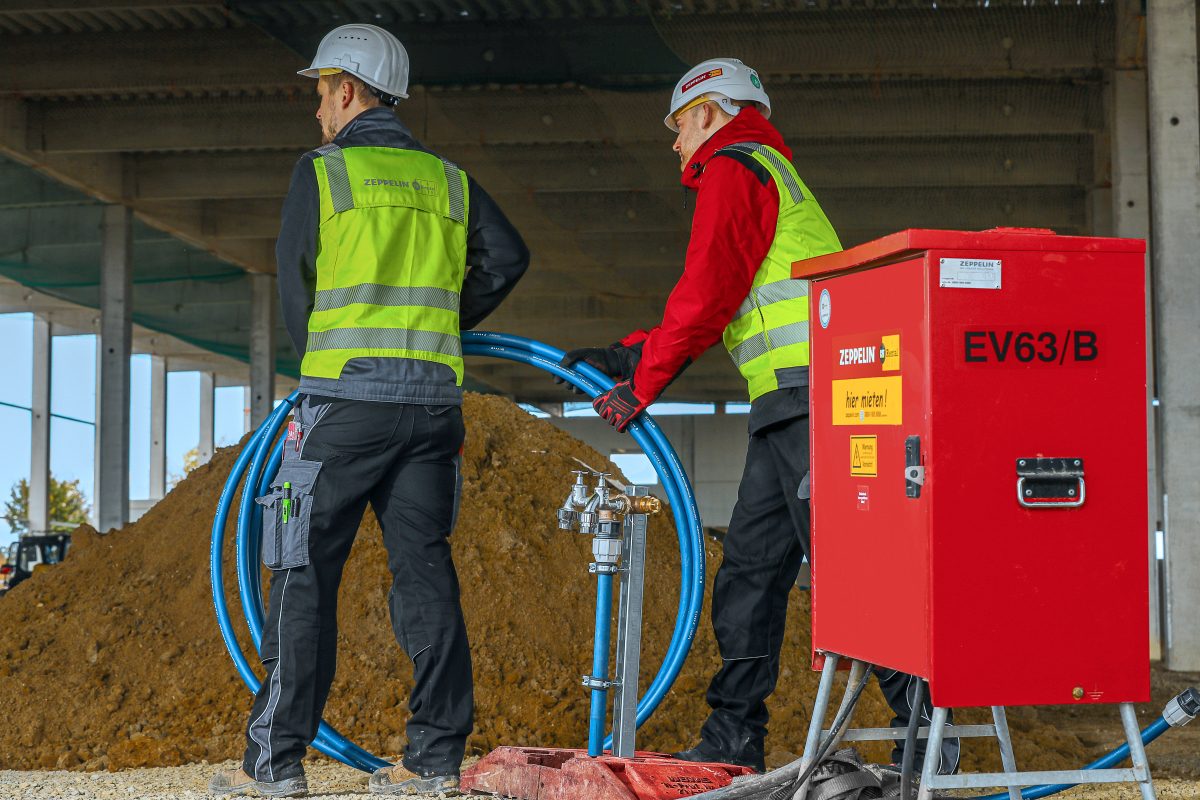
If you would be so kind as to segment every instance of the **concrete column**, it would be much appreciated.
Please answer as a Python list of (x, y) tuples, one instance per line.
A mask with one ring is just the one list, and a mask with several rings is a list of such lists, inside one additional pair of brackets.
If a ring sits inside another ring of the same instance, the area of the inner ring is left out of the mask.
[[(1110, 78), (1112, 104), (1111, 125), (1112, 201), (1113, 236), (1150, 240), (1149, 156), (1146, 71), (1137, 67), (1112, 71)], [(1161, 529), (1161, 489), (1157, 466), (1157, 410), (1153, 403), (1156, 390), (1154, 359), (1154, 298), (1150, 257), (1146, 261), (1147, 380), (1148, 531), (1150, 598), (1150, 652), (1153, 659), (1161, 658), (1161, 633), (1159, 617), (1159, 592), (1156, 547), (1157, 531)], [(1127, 60), (1119, 58), (1118, 65)]]
[(129, 207), (114, 204), (105, 207), (104, 214), (100, 301), (100, 357), (98, 381), (98, 450), (96, 456), (98, 467), (96, 498), (98, 529), (102, 532), (122, 527), (129, 518), (129, 499), (130, 365), (132, 330), (132, 216)]
[(254, 430), (268, 417), (274, 407), (275, 383), (275, 308), (277, 304), (277, 292), (275, 276), (253, 272), (250, 276), (251, 286), (250, 378), (251, 400), (251, 425)]
[(1195, 413), (1196, 396), (1200, 396), (1200, 363), (1194, 353), (1200, 319), (1200, 157), (1200, 83), (1197, 72), (1196, 0), (1147, 0), (1151, 208), (1160, 435), (1159, 439), (1166, 550), (1165, 579), (1164, 662), (1170, 670), (1200, 671), (1200, 625), (1196, 624), (1195, 611), (1200, 605), (1200, 416)]
[(97, 330), (95, 345), (95, 402), (93, 419), (94, 423), (94, 474), (92, 498), (90, 513), (90, 522), (95, 529), (100, 530), (99, 514), (100, 506), (99, 500), (100, 476), (102, 468), (100, 431), (101, 409), (101, 393), (100, 389), (102, 358), (102, 337)]
[(33, 319), (32, 354), (32, 396), (31, 457), (28, 505), (29, 532), (50, 531), (51, 514), (50, 509), (50, 423), (52, 340), (51, 323), (46, 319), (35, 315)]
[(199, 428), (198, 465), (207, 464), (212, 458), (215, 447), (215, 373), (201, 371), (200, 376)]
[(160, 500), (166, 494), (166, 447), (167, 415), (167, 362), (164, 356), (151, 356), (150, 423), (149, 495), (152, 501)]

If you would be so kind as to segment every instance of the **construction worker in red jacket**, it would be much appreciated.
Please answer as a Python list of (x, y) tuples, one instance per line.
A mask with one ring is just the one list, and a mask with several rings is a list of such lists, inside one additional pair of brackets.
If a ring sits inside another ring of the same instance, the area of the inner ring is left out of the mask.
[[(772, 106), (758, 74), (737, 59), (712, 59), (695, 66), (676, 85), (665, 124), (678, 135), (673, 148), (680, 156), (683, 186), (698, 193), (684, 272), (667, 301), (663, 322), (648, 331), (638, 330), (608, 348), (580, 348), (565, 355), (564, 366), (584, 360), (620, 381), (592, 402), (599, 415), (622, 432), (695, 359), (721, 340), (747, 383), (751, 400), (748, 455), (713, 589), (712, 620), (723, 663), (705, 695), (711, 710), (696, 747), (675, 755), (681, 760), (738, 764), (765, 771), (764, 744), (769, 716), (765, 702), (777, 684), (788, 596), (810, 551), (808, 380), (809, 351), (808, 282), (791, 279), (791, 263), (843, 249), (832, 226), (791, 163), (792, 153), (769, 120)], [(917, 679), (891, 670), (877, 670), (880, 685), (896, 714), (893, 726), (907, 726)], [(947, 739), (943, 772), (957, 767), (959, 742)], [(917, 765), (923, 761), (923, 743), (915, 756)], [(924, 716), (932, 711), (926, 698)]]

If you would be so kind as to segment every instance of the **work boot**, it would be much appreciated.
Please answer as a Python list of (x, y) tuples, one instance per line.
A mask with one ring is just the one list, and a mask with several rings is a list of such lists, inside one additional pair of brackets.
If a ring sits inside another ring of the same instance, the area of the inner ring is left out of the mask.
[(766, 773), (765, 756), (763, 750), (762, 742), (748, 742), (743, 746), (741, 757), (728, 755), (710, 747), (703, 739), (695, 748), (679, 752), (673, 754), (673, 758), (683, 761), (702, 763), (719, 763), (752, 768), (758, 774)]
[(210, 781), (209, 790), (212, 795), (228, 795), (232, 796), (248, 794), (256, 791), (261, 797), (295, 797), (307, 795), (308, 791), (306, 779), (303, 774), (278, 781), (258, 781), (246, 774), (242, 768), (221, 770)]
[(447, 775), (423, 777), (406, 769), (403, 765), (399, 764), (377, 769), (369, 778), (369, 789), (371, 793), (436, 797), (440, 794), (450, 797), (459, 795), (459, 777), (455, 775)]

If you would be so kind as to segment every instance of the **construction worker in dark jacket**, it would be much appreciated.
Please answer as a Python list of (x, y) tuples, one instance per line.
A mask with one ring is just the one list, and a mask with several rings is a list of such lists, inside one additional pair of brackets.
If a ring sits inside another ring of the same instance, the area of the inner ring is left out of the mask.
[(396, 639), (415, 665), (404, 760), (371, 775), (369, 790), (389, 794), (456, 794), (461, 760), (474, 722), (471, 659), (450, 544), (464, 426), (461, 413), (463, 369), (460, 330), (476, 327), (509, 294), (530, 263), (522, 238), (487, 193), (460, 169), (416, 141), (391, 108), (406, 95), (410, 62), (399, 40), (374, 25), (346, 25), (326, 35), (306, 76), (318, 78), (323, 146), (303, 156), (294, 170), (277, 247), (279, 289), (285, 323), (301, 360), (300, 398), (285, 440), (284, 458), (270, 494), (257, 499), (263, 510), (263, 563), (274, 571), (260, 652), (267, 673), (250, 712), (242, 768), (222, 771), (211, 782), (212, 793), (294, 796), (308, 791), (301, 758), (314, 740), (335, 672), (337, 594), (343, 568), (368, 501), (379, 519), (393, 580), (388, 600)]
[[(766, 703), (778, 680), (788, 598), (810, 549), (809, 472), (809, 361), (808, 282), (790, 279), (792, 262), (842, 250), (835, 230), (791, 163), (793, 153), (770, 122), (770, 100), (757, 73), (737, 59), (721, 58), (697, 64), (678, 81), (664, 124), (678, 135), (674, 147), (680, 158), (683, 186), (697, 192), (684, 272), (667, 301), (662, 324), (636, 332), (606, 348), (583, 348), (567, 353), (564, 365), (584, 360), (620, 382), (592, 402), (599, 415), (622, 431), (694, 360), (721, 340), (747, 384), (750, 401), (748, 454), (713, 588), (711, 619), (723, 662), (705, 694), (711, 709), (696, 747), (674, 755), (681, 760), (731, 763), (765, 771), (764, 745), (769, 715)], [(879, 669), (875, 675), (896, 716), (892, 726), (905, 728), (913, 707), (917, 680), (905, 673)], [(944, 741), (942, 771), (954, 771), (958, 760), (958, 739)], [(915, 753), (917, 765), (923, 763), (923, 739)], [(933, 711), (927, 695), (922, 713), (927, 718)]]

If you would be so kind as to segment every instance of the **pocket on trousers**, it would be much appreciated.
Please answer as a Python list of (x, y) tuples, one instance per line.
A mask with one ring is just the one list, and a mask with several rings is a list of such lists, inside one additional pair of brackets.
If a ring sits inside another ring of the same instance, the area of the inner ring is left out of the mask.
[(262, 532), (261, 555), (263, 565), (270, 569), (278, 569), (282, 550), (281, 535), (281, 502), (283, 495), (282, 490), (275, 490), (270, 494), (257, 498), (255, 502), (262, 506)]
[(271, 485), (272, 493), (256, 500), (264, 507), (262, 557), (264, 566), (274, 570), (306, 566), (310, 563), (309, 552), (309, 537), (314, 498), (313, 489), (323, 463), (315, 461), (287, 460), (282, 463), (279, 472)]

